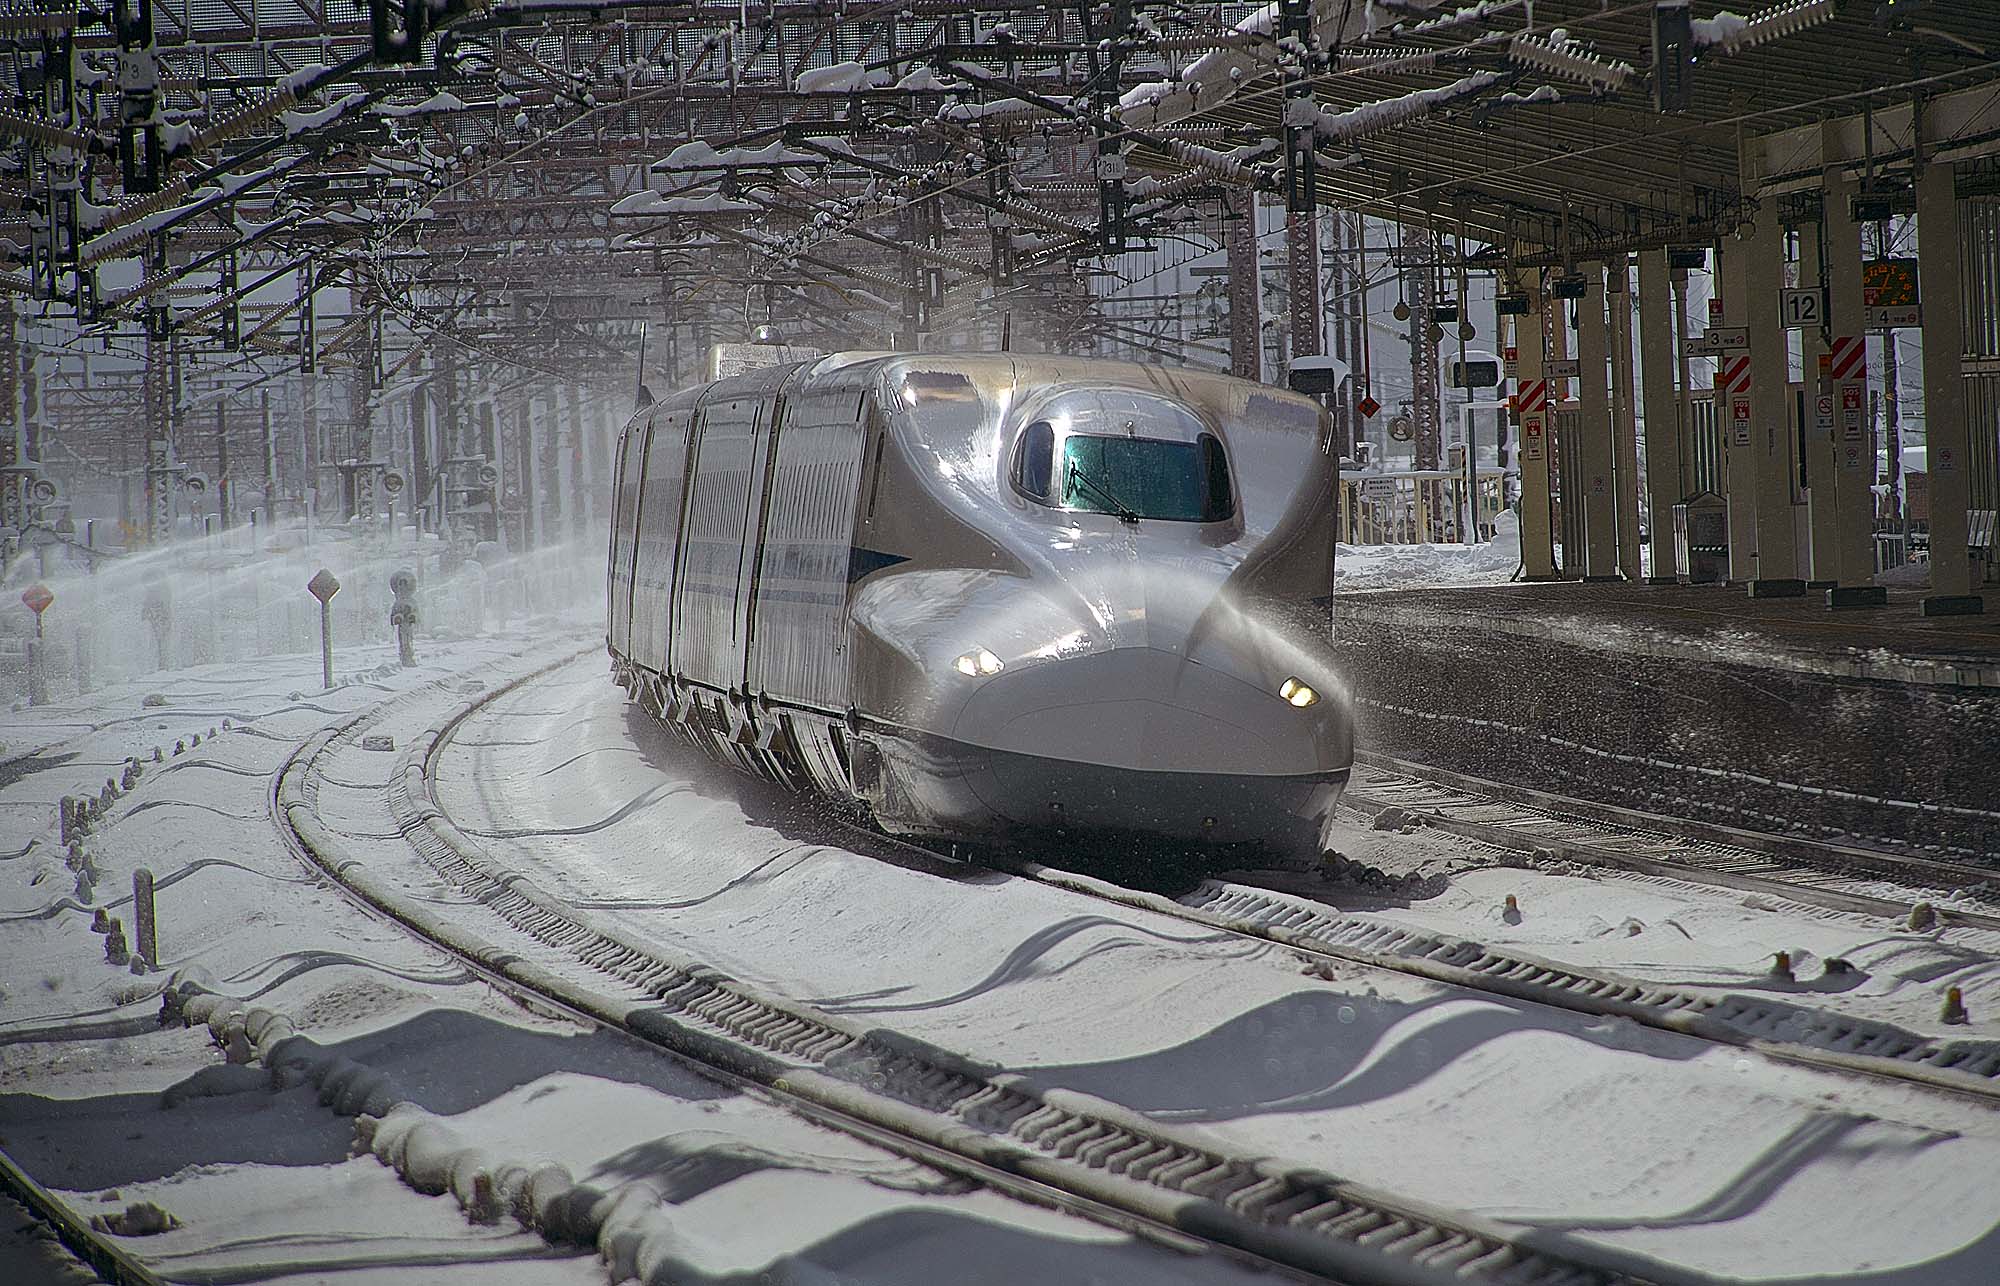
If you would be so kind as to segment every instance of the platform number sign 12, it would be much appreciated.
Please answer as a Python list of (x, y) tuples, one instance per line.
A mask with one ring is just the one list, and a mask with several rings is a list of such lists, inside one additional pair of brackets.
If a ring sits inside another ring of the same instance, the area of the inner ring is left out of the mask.
[(1781, 311), (1784, 329), (1810, 329), (1820, 327), (1824, 319), (1823, 293), (1817, 288), (1786, 288), (1781, 291)]

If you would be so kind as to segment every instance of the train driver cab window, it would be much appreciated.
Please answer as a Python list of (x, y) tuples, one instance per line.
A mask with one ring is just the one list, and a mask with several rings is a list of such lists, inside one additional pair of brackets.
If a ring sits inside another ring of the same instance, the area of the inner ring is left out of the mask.
[(1065, 510), (1107, 514), (1129, 521), (1147, 520), (1219, 522), (1234, 516), (1234, 502), (1227, 454), (1220, 440), (1186, 409), (1162, 398), (1119, 390), (1090, 390), (1064, 394), (1050, 403), (1019, 435), (1012, 478), (1018, 492), (1039, 504)]

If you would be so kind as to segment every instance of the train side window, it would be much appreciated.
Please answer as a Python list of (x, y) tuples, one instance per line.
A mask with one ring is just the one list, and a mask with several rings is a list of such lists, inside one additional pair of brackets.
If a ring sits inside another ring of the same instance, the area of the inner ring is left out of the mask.
[(1015, 484), (1023, 493), (1044, 504), (1051, 500), (1054, 454), (1054, 430), (1048, 421), (1037, 421), (1023, 432), (1016, 457)]

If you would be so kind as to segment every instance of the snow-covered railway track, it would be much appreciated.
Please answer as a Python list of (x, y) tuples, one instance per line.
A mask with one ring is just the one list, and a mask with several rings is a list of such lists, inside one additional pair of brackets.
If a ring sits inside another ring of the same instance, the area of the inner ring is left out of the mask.
[(15, 1163), (4, 1151), (0, 1151), (0, 1192), (10, 1196), (53, 1235), (56, 1240), (103, 1281), (116, 1286), (164, 1286), (165, 1280), (124, 1249), (112, 1236), (90, 1225)]
[(1040, 865), (1003, 863), (1001, 868), (1118, 903), (1167, 914), (1214, 930), (1265, 939), (1326, 960), (1391, 970), (1436, 982), (1586, 1014), (1625, 1018), (1654, 1028), (1825, 1070), (1886, 1078), (2000, 1103), (2000, 1043), (1983, 1040), (1938, 1040), (1889, 1024), (1790, 1003), (1781, 999), (1650, 984), (1443, 934), (1430, 933), (1351, 915), (1252, 885), (1210, 880), (1178, 901)]
[[(1185, 1138), (1138, 1113), (1087, 1094), (1034, 1088), (1021, 1079), (915, 1040), (827, 1015), (764, 993), (655, 941), (621, 933), (496, 860), (441, 809), (432, 790), (433, 768), (456, 728), (483, 706), (556, 667), (551, 664), (469, 701), (403, 746), (388, 795), (399, 829), (431, 873), (462, 902), (497, 916), (512, 933), (491, 940), (405, 885), (344, 854), (341, 837), (316, 812), (320, 762), (368, 734), (387, 706), (328, 730), (301, 747), (275, 781), (272, 807), (301, 855), (367, 903), (497, 979), (609, 1024), (732, 1079), (764, 1087), (839, 1128), (851, 1128), (1028, 1200), (1056, 1204), (1165, 1240), (1210, 1245), (1317, 1278), (1366, 1283), (1500, 1282), (1512, 1286), (1600, 1286), (1656, 1280), (1646, 1263), (1600, 1247), (1581, 1257), (1521, 1243), (1475, 1217), (1436, 1210), (1315, 1171), (1217, 1148), (1213, 1140)], [(596, 977), (596, 985), (580, 984), (578, 965)]]
[[(1591, 1015), (1625, 1018), (1654, 1028), (1825, 1070), (1897, 1080), (2000, 1104), (2000, 1042), (1982, 1039), (1938, 1039), (1889, 1023), (1792, 1002), (1779, 995), (1734, 993), (1721, 989), (1656, 984), (1458, 937), (1386, 923), (1379, 917), (1352, 915), (1282, 890), (1223, 880), (1208, 880), (1178, 900), (1037, 862), (1014, 860), (1002, 852), (979, 859), (999, 870), (1052, 884), (1101, 900), (1167, 915), (1214, 931), (1267, 940), (1323, 960), (1405, 973), (1440, 983)], [(1908, 903), (1827, 892), (1822, 905), (1897, 918), (1908, 914)], [(2000, 927), (2000, 920), (1954, 909), (1937, 913), (1967, 925)], [(1767, 890), (1807, 902), (1796, 883), (1773, 880)], [(1484, 839), (1485, 833), (1469, 823), (1461, 834)]]
[[(1671, 820), (1365, 753), (1343, 802), (1371, 815), (1393, 807), (1419, 816), (1426, 825), (1514, 853), (1544, 855), (1607, 869), (1674, 878), (1747, 892), (1762, 893), (1835, 910), (1896, 919), (1908, 917), (1917, 898), (1886, 897), (1883, 883), (1948, 890), (1988, 886), (2000, 879), (2000, 871), (1940, 860), (1754, 834), (1705, 823)], [(2000, 931), (2000, 915), (1959, 906), (1936, 906), (1932, 911), (1941, 921)]]

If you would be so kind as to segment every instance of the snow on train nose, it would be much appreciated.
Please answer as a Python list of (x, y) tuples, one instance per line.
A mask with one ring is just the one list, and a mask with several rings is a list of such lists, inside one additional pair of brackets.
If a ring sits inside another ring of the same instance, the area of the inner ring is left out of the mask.
[(1146, 646), (1128, 646), (993, 671), (963, 704), (951, 734), (956, 741), (988, 750), (1128, 771), (1268, 776), (1310, 773), (1321, 767), (1317, 750), (1318, 712), (1293, 705), (1285, 696), (1173, 653)]
[(1256, 844), (1277, 852), (1311, 855), (1321, 847), (1327, 818), (1346, 778), (1346, 762), (1335, 763), (1347, 735), (1334, 701), (1305, 701), (1297, 684), (1282, 694), (1153, 647), (1124, 647), (992, 672), (962, 706), (951, 738), (960, 746), (958, 783), (1002, 826), (1040, 831), (1076, 828), (1206, 844)]

